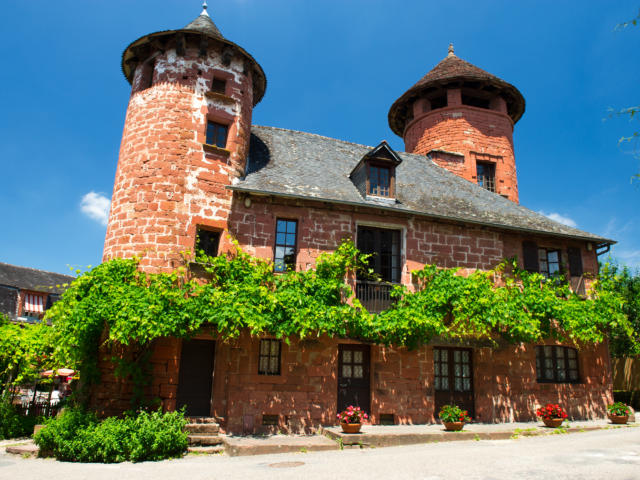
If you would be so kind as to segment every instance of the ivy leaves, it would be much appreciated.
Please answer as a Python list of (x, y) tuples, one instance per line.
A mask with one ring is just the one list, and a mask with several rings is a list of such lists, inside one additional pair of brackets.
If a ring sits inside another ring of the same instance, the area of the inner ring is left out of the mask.
[(392, 292), (396, 304), (378, 315), (369, 314), (355, 297), (347, 281), (355, 279), (356, 273), (367, 275), (367, 256), (359, 252), (351, 241), (344, 241), (334, 253), (320, 255), (313, 270), (275, 274), (271, 262), (249, 256), (237, 246), (229, 254), (216, 257), (197, 256), (191, 269), (181, 268), (169, 273), (148, 274), (138, 271), (138, 259), (115, 259), (98, 266), (80, 276), (46, 315), (54, 323), (56, 359), (66, 366), (79, 369), (85, 382), (97, 379), (98, 347), (102, 343), (148, 349), (156, 338), (171, 336), (185, 338), (208, 326), (223, 339), (236, 337), (245, 329), (256, 335), (268, 333), (284, 340), (293, 335), (302, 337), (323, 335), (354, 338), (374, 343), (391, 344), (413, 348), (427, 343), (436, 337), (452, 341), (475, 339), (494, 341), (498, 336), (512, 342), (534, 342), (549, 337), (578, 342), (601, 342), (611, 330), (629, 335), (633, 332), (622, 310), (623, 302), (609, 280), (596, 282), (588, 300), (572, 293), (565, 283), (547, 280), (543, 276), (518, 270), (514, 262), (506, 262), (489, 272), (477, 271), (465, 276), (458, 269), (441, 269), (431, 264), (413, 273), (414, 287), (398, 286)]

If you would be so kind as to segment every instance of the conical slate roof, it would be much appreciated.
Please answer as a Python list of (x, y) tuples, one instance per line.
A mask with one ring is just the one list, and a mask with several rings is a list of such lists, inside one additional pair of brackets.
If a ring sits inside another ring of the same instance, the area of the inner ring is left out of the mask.
[(207, 34), (208, 36), (217, 37), (221, 39), (225, 39), (222, 34), (206, 11), (205, 8), (202, 13), (195, 19), (182, 29), (185, 30), (197, 31), (201, 33)]
[(450, 46), (448, 55), (397, 100), (389, 110), (389, 123), (392, 130), (397, 134), (402, 136), (408, 115), (408, 110), (413, 102), (419, 95), (427, 90), (450, 84), (471, 84), (477, 88), (488, 88), (500, 94), (507, 102), (508, 112), (514, 123), (520, 119), (525, 110), (525, 99), (516, 87), (476, 66), (460, 58), (453, 53), (453, 47)]
[(145, 58), (139, 58), (137, 53), (147, 48), (156, 49), (159, 42), (165, 42), (172, 36), (180, 33), (204, 36), (232, 47), (249, 61), (253, 71), (253, 106), (259, 103), (263, 97), (266, 89), (266, 77), (262, 68), (258, 63), (246, 50), (224, 37), (207, 12), (206, 2), (202, 13), (182, 29), (161, 31), (148, 34), (131, 43), (124, 51), (122, 57), (122, 70), (128, 82), (132, 83), (133, 75), (139, 62), (145, 61)]

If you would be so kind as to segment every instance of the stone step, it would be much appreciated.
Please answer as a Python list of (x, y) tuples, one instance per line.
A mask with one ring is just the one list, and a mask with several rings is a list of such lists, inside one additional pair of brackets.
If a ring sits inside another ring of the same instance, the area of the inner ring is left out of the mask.
[(218, 418), (214, 417), (186, 417), (189, 423), (192, 424), (218, 424)]
[(188, 439), (189, 445), (210, 446), (219, 445), (223, 442), (222, 438), (216, 435), (188, 435)]
[(215, 423), (190, 423), (185, 426), (185, 431), (191, 434), (203, 434), (214, 435), (218, 434), (219, 430), (219, 425)]
[(196, 454), (204, 454), (208, 455), (213, 454), (219, 454), (224, 453), (224, 445), (217, 445), (215, 446), (194, 446), (188, 447), (188, 452)]
[(24, 457), (37, 457), (39, 452), (39, 448), (31, 441), (20, 445), (7, 446), (5, 450), (8, 454), (20, 455)]

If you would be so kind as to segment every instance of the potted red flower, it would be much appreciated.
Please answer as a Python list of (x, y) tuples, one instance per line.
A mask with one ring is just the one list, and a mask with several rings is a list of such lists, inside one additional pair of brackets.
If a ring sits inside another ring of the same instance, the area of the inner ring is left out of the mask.
[(615, 402), (614, 404), (608, 405), (608, 416), (613, 424), (626, 424), (631, 413), (630, 408), (625, 404), (621, 402)]
[(359, 407), (350, 406), (342, 412), (337, 415), (340, 424), (344, 433), (359, 433), (362, 425), (363, 421), (368, 419), (368, 415)]
[(555, 428), (559, 427), (568, 416), (566, 412), (557, 404), (547, 404), (546, 406), (538, 408), (536, 413), (538, 417), (540, 417), (545, 425), (546, 426), (551, 428)]
[(439, 417), (445, 427), (445, 431), (459, 431), (463, 429), (465, 423), (471, 422), (471, 418), (466, 410), (463, 410), (455, 405), (444, 405), (439, 412)]

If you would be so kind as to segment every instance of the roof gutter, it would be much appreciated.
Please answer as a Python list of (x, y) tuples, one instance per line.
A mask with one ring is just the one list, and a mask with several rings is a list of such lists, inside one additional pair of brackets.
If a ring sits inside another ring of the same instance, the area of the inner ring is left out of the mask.
[(230, 190), (261, 196), (273, 196), (337, 204), (386, 210), (395, 213), (401, 213), (434, 219), (461, 222), (475, 225), (492, 227), (507, 230), (536, 234), (545, 234), (578, 240), (587, 241), (598, 242), (596, 249), (607, 246), (607, 250), (602, 253), (609, 251), (611, 245), (616, 244), (616, 241), (599, 237), (590, 237), (529, 229), (522, 227), (517, 227), (496, 223), (486, 222), (456, 217), (450, 217), (442, 215), (432, 214), (411, 210), (401, 210), (388, 206), (363, 204), (358, 202), (330, 199), (294, 194), (256, 190), (239, 186), (230, 185), (225, 187)]

